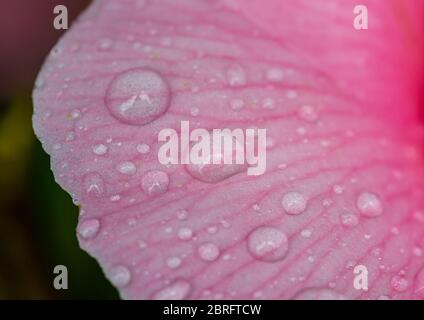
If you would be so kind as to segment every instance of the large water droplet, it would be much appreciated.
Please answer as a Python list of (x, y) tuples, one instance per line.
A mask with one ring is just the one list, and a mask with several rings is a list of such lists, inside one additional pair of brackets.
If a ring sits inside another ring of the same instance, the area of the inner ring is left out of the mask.
[(185, 298), (189, 295), (191, 288), (191, 287), (190, 283), (185, 280), (179, 280), (173, 281), (173, 283), (166, 287), (160, 290), (153, 295), (153, 299), (158, 300), (181, 300)]
[(178, 230), (178, 235), (179, 239), (184, 240), (189, 240), (191, 239), (193, 235), (193, 231), (189, 228), (185, 227), (182, 228)]
[(359, 195), (359, 196), (356, 203), (358, 209), (361, 214), (366, 217), (371, 218), (377, 217), (381, 215), (383, 212), (382, 204), (380, 199), (376, 194), (369, 192), (364, 192)]
[(89, 220), (82, 221), (78, 226), (77, 231), (80, 236), (85, 239), (87, 239), (94, 238), (97, 234), (99, 230), (100, 226), (100, 221), (97, 219), (87, 219)]
[(296, 300), (347, 300), (347, 297), (333, 290), (325, 288), (309, 288), (301, 291), (295, 295), (293, 299)]
[(207, 261), (213, 261), (217, 259), (220, 254), (220, 250), (219, 249), (215, 244), (211, 243), (205, 243), (201, 245), (200, 245), (198, 249), (199, 256), (204, 260)]
[(99, 197), (104, 193), (104, 188), (105, 190), (103, 178), (97, 173), (95, 172), (85, 175), (83, 183), (86, 193), (92, 196)]
[(113, 116), (120, 121), (132, 125), (143, 125), (152, 122), (166, 112), (170, 103), (170, 99), (171, 95), (169, 86), (166, 80), (156, 72), (151, 70), (141, 68), (137, 68), (119, 74), (111, 83), (107, 89), (105, 101), (106, 105)]
[(307, 205), (307, 201), (306, 199), (301, 193), (297, 192), (289, 192), (282, 197), (281, 203), (286, 213), (293, 215), (297, 215), (305, 211)]
[(249, 234), (247, 243), (249, 253), (257, 259), (268, 262), (273, 262), (281, 260), (286, 256), (289, 247), (288, 243), (288, 239), (285, 233), (278, 229), (273, 227), (263, 226), (255, 229)]
[(117, 287), (123, 287), (128, 285), (131, 279), (131, 274), (128, 268), (122, 265), (117, 265), (110, 269), (109, 274), (109, 278), (113, 285)]
[[(191, 176), (203, 182), (210, 183), (217, 183), (244, 171), (247, 169), (247, 165), (244, 163), (245, 159), (241, 159), (244, 164), (237, 164), (237, 156), (240, 156), (244, 150), (244, 146), (234, 137), (222, 130), (221, 135), (224, 144), (221, 145), (221, 148), (215, 148), (211, 145), (208, 154), (200, 158), (201, 163), (191, 163), (186, 165), (186, 169)], [(225, 150), (226, 141), (233, 141), (229, 150)]]
[(168, 174), (162, 171), (154, 170), (148, 172), (143, 176), (141, 186), (144, 192), (149, 195), (153, 196), (155, 195), (159, 195), (164, 193), (168, 190), (169, 182), (169, 178)]

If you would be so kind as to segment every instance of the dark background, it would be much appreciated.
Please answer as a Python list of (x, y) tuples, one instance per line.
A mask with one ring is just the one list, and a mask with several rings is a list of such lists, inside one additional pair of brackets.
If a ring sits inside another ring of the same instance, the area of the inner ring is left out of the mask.
[[(70, 24), (89, 3), (89, 0), (0, 0), (0, 299), (113, 299), (118, 298), (116, 291), (105, 278), (96, 261), (79, 248), (75, 231), (78, 215), (78, 208), (72, 204), (71, 198), (54, 181), (50, 167), (49, 158), (42, 149), (32, 130), (31, 120), (32, 110), (31, 94), (35, 78), (46, 56), (63, 32), (53, 29), (53, 9), (57, 4), (65, 5), (68, 9)], [(65, 265), (68, 270), (68, 290), (56, 290), (53, 286), (53, 270), (56, 265)]]

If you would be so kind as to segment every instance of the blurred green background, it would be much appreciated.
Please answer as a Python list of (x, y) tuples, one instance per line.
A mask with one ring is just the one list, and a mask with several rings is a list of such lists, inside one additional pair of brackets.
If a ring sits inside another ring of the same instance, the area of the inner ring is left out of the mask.
[[(74, 206), (69, 195), (62, 190), (54, 181), (50, 166), (49, 158), (42, 149), (32, 130), (31, 120), (32, 112), (31, 92), (36, 75), (49, 51), (63, 32), (53, 29), (53, 8), (60, 4), (67, 6), (69, 14), (70, 22), (89, 4), (89, 0), (44, 0), (40, 1), (26, 0), (0, 0), (0, 170), (0, 299), (117, 299), (118, 294), (105, 278), (96, 261), (79, 248), (75, 231), (78, 215), (78, 208)], [(53, 270), (56, 265), (65, 265), (68, 270), (68, 290), (56, 290), (53, 286)]]

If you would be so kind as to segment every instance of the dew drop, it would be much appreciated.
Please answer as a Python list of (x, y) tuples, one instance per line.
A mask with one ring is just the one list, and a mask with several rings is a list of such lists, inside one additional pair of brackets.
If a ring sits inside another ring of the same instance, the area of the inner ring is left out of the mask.
[(136, 148), (138, 153), (142, 154), (146, 154), (150, 152), (150, 146), (146, 144), (138, 144)]
[(105, 102), (109, 110), (114, 117), (120, 121), (132, 125), (144, 125), (155, 120), (165, 113), (169, 106), (171, 93), (167, 81), (160, 75), (156, 72), (151, 70), (140, 68), (136, 68), (120, 74), (112, 81), (107, 90), (106, 95)]
[(296, 300), (347, 300), (347, 297), (333, 290), (325, 288), (308, 288), (301, 291), (295, 295), (293, 299)]
[(245, 85), (247, 81), (245, 72), (241, 66), (237, 65), (230, 68), (227, 72), (227, 79), (230, 86), (241, 86)]
[(340, 220), (341, 224), (349, 228), (352, 228), (358, 225), (359, 221), (357, 215), (347, 212), (340, 214)]
[(241, 99), (235, 98), (237, 99), (234, 99), (230, 101), (230, 105), (231, 109), (236, 111), (242, 109), (244, 106), (244, 101)]
[(71, 112), (69, 116), (72, 120), (76, 120), (81, 118), (82, 114), (80, 110), (76, 109), (72, 111)]
[(168, 190), (169, 182), (169, 178), (168, 174), (162, 171), (155, 170), (147, 172), (144, 176), (143, 175), (141, 186), (143, 191), (147, 194), (151, 196), (159, 195), (164, 193)]
[(259, 260), (267, 262), (273, 262), (281, 260), (285, 257), (288, 251), (288, 239), (285, 233), (278, 229), (273, 227), (263, 226), (257, 228), (250, 233), (248, 237), (247, 244), (249, 253), (254, 257)]
[(131, 280), (131, 274), (128, 268), (122, 265), (117, 265), (112, 268), (109, 272), (109, 278), (112, 284), (117, 287), (124, 287), (128, 285)]
[(304, 120), (309, 122), (313, 122), (317, 120), (318, 119), (318, 115), (314, 107), (313, 107), (309, 105), (305, 105), (300, 108), (298, 113), (300, 118)]
[(107, 146), (106, 146), (103, 144), (97, 144), (99, 145), (95, 145), (92, 150), (93, 150), (93, 152), (97, 155), (102, 155), (106, 154), (108, 150)]
[(181, 264), (182, 261), (181, 260), (179, 257), (169, 257), (166, 261), (167, 266), (172, 269), (174, 269), (178, 268)]
[(297, 215), (305, 211), (307, 205), (307, 201), (306, 199), (301, 193), (297, 192), (289, 192), (282, 197), (281, 203), (283, 207), (287, 214), (293, 215)]
[(101, 39), (98, 44), (98, 48), (101, 50), (107, 50), (111, 48), (113, 44), (113, 41), (109, 39), (105, 38), (106, 39)]
[(120, 173), (128, 175), (132, 175), (136, 173), (137, 169), (134, 163), (130, 161), (125, 161), (118, 164), (117, 168)]
[(158, 291), (153, 295), (153, 299), (156, 300), (181, 300), (185, 298), (189, 295), (191, 288), (191, 287), (190, 283), (185, 280), (180, 280), (175, 281), (170, 285)]
[(102, 177), (98, 173), (94, 172), (86, 175), (84, 178), (83, 184), (86, 192), (88, 194), (96, 197), (100, 197), (104, 192), (104, 182)]
[(398, 292), (403, 292), (408, 289), (409, 284), (407, 280), (402, 276), (398, 275), (395, 275), (391, 280), (391, 286), (393, 289), (394, 290)]
[(213, 261), (217, 259), (220, 254), (220, 250), (219, 249), (215, 244), (211, 243), (205, 243), (201, 245), (200, 245), (198, 249), (199, 256), (204, 260), (207, 261)]
[(380, 199), (376, 194), (369, 192), (364, 192), (359, 195), (359, 196), (356, 203), (358, 209), (361, 214), (366, 217), (371, 218), (377, 217), (381, 215), (383, 212), (382, 204)]
[[(244, 150), (244, 146), (236, 139), (231, 135), (222, 130), (221, 135), (225, 143), (231, 140), (232, 142), (232, 152), (225, 153), (224, 150), (214, 150), (217, 148), (211, 148), (208, 156), (204, 156), (199, 160), (204, 162), (195, 164), (191, 163), (185, 166), (188, 173), (194, 178), (207, 183), (216, 183), (220, 182), (246, 170), (247, 166), (246, 164), (237, 164), (236, 161), (239, 150)], [(218, 149), (223, 149), (222, 147)]]
[(284, 77), (284, 71), (278, 68), (270, 68), (266, 73), (266, 79), (271, 82), (278, 82), (282, 81)]
[(190, 228), (184, 227), (180, 229), (179, 229), (177, 234), (179, 239), (184, 240), (189, 240), (191, 239), (193, 235), (193, 231)]
[(82, 221), (78, 226), (77, 231), (80, 236), (84, 239), (89, 239), (94, 238), (97, 234), (99, 230), (100, 226), (100, 221), (97, 219), (87, 219), (89, 220)]

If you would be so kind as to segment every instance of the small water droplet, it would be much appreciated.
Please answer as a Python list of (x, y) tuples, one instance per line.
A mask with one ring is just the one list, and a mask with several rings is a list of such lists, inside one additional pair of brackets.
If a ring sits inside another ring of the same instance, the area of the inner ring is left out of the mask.
[(342, 194), (344, 192), (344, 188), (342, 186), (338, 185), (334, 185), (333, 188), (333, 192), (337, 194)]
[(87, 174), (84, 178), (83, 184), (87, 194), (99, 197), (104, 193), (104, 183), (103, 179), (100, 174), (94, 172)]
[(286, 212), (287, 213), (291, 215), (297, 215), (305, 211), (305, 210), (307, 206), (307, 201), (306, 199), (301, 193), (297, 192), (289, 192), (282, 197), (281, 203), (283, 207)]
[(166, 261), (167, 266), (172, 269), (174, 269), (178, 268), (181, 264), (182, 261), (181, 260), (179, 257), (169, 257)]
[(312, 234), (312, 231), (308, 229), (305, 229), (301, 231), (301, 236), (305, 238), (310, 238)]
[(97, 234), (99, 230), (100, 226), (100, 221), (97, 219), (89, 219), (81, 222), (78, 226), (77, 231), (80, 236), (85, 239), (87, 239), (94, 238)]
[(187, 210), (183, 209), (177, 211), (176, 215), (179, 220), (186, 220), (188, 216), (188, 214)]
[(179, 229), (177, 234), (179, 239), (184, 240), (189, 240), (191, 239), (193, 235), (193, 231), (190, 228), (184, 227), (180, 229)]
[(247, 81), (245, 72), (241, 66), (237, 65), (236, 65), (232, 67), (227, 71), (227, 79), (230, 86), (243, 86), (245, 85)]
[(118, 265), (111, 268), (108, 274), (110, 280), (114, 286), (119, 287), (124, 287), (128, 285), (131, 280), (131, 274), (128, 268), (122, 265)]
[(313, 122), (317, 120), (318, 119), (318, 115), (316, 109), (313, 107), (309, 105), (305, 105), (300, 108), (298, 113), (300, 118), (304, 120), (309, 122)]
[(139, 153), (142, 154), (146, 154), (150, 152), (150, 146), (146, 144), (138, 144), (136, 148)]
[(198, 249), (199, 256), (204, 260), (207, 261), (213, 261), (217, 259), (220, 253), (220, 251), (218, 247), (215, 244), (211, 243), (205, 243), (201, 245), (200, 245)]
[(237, 99), (233, 99), (230, 101), (230, 105), (231, 109), (236, 111), (242, 109), (244, 106), (244, 101), (241, 99), (235, 98)]
[(108, 150), (107, 146), (106, 146), (103, 144), (97, 144), (99, 145), (95, 145), (92, 150), (93, 150), (93, 152), (97, 155), (102, 155), (106, 154)]
[(190, 109), (190, 114), (194, 117), (198, 116), (200, 112), (199, 108), (195, 107), (194, 107)]
[(409, 284), (407, 280), (402, 276), (398, 275), (395, 275), (391, 280), (391, 286), (395, 291), (399, 292), (403, 292), (408, 289)]
[(158, 300), (181, 300), (187, 297), (191, 291), (191, 287), (190, 283), (185, 280), (180, 279), (173, 282), (173, 283), (166, 287), (158, 291), (153, 295), (153, 299)]
[(380, 199), (376, 194), (369, 192), (364, 192), (359, 195), (359, 196), (356, 203), (358, 209), (361, 214), (366, 217), (371, 218), (377, 217), (381, 215), (383, 212), (382, 204)]
[(155, 170), (147, 172), (144, 176), (143, 175), (141, 186), (142, 186), (142, 190), (147, 194), (151, 196), (159, 195), (164, 193), (168, 190), (169, 182), (169, 178), (168, 174), (162, 171)]
[(71, 112), (69, 116), (72, 120), (76, 120), (81, 118), (82, 114), (80, 110), (76, 109), (72, 111)]
[(289, 248), (288, 243), (288, 239), (285, 233), (278, 229), (273, 227), (263, 226), (257, 228), (250, 233), (247, 240), (248, 250), (252, 256), (259, 260), (267, 262), (273, 262), (281, 260), (285, 257), (287, 253)]
[(106, 39), (101, 39), (98, 44), (98, 48), (101, 50), (107, 50), (111, 48), (113, 44), (113, 41), (110, 39), (104, 38)]
[(113, 79), (107, 90), (105, 101), (108, 108), (112, 115), (120, 121), (132, 125), (144, 125), (153, 121), (165, 113), (169, 106), (171, 97), (170, 89), (166, 80), (156, 72), (147, 69), (137, 68), (120, 74)]
[(270, 68), (266, 73), (266, 79), (271, 82), (278, 82), (282, 81), (284, 77), (284, 71), (278, 68)]
[(345, 212), (340, 215), (340, 220), (341, 224), (349, 228), (352, 228), (358, 225), (359, 221), (357, 215), (347, 212)]
[(130, 161), (125, 161), (118, 164), (117, 168), (120, 173), (128, 175), (132, 175), (136, 173), (137, 169), (134, 163)]
[(331, 289), (323, 288), (308, 288), (301, 291), (295, 295), (293, 299), (296, 300), (347, 300), (347, 297)]

